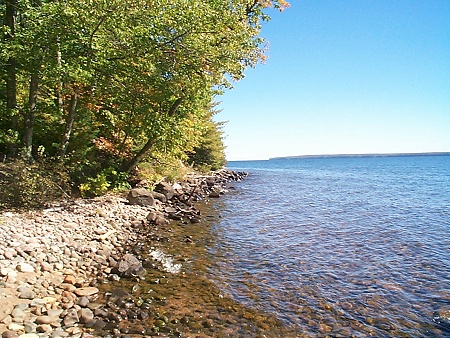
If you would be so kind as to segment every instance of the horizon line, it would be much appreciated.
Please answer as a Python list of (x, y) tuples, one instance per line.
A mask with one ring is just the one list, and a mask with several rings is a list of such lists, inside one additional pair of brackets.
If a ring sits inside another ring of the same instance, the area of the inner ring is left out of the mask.
[(344, 157), (379, 157), (410, 156), (438, 156), (442, 155), (446, 156), (450, 155), (450, 152), (420, 152), (416, 153), (412, 152), (408, 152), (404, 153), (400, 152), (401, 153), (360, 153), (328, 154), (299, 155), (284, 156), (272, 157), (268, 159), (250, 160), (230, 160), (226, 162), (250, 161), (263, 161), (284, 159), (307, 158), (321, 158)]

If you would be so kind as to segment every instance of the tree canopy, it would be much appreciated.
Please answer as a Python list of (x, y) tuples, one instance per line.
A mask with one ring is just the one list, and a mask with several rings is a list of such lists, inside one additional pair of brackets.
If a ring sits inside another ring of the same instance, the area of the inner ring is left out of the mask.
[(0, 155), (5, 159), (20, 156), (30, 162), (43, 157), (68, 166), (80, 175), (89, 176), (107, 168), (114, 168), (122, 172), (130, 172), (143, 159), (161, 154), (194, 164), (219, 166), (224, 164), (221, 126), (213, 121), (215, 98), (243, 77), (246, 68), (253, 67), (265, 59), (265, 41), (260, 35), (261, 21), (270, 20), (265, 10), (270, 7), (281, 10), (289, 6), (287, 2), (280, 0), (65, 0), (0, 0), (1, 17), (0, 64)]

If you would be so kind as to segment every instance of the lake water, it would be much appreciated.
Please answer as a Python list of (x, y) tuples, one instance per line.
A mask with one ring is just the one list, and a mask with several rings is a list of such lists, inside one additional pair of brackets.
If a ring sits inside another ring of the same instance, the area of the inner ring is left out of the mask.
[(216, 258), (208, 268), (208, 277), (227, 295), (248, 307), (274, 314), (288, 325), (298, 329), (299, 335), (342, 337), (450, 337), (449, 324), (436, 317), (436, 312), (450, 306), (450, 156), (401, 156), (393, 157), (309, 158), (243, 162), (230, 162), (227, 168), (249, 172), (249, 178), (235, 185), (235, 190), (220, 199), (215, 205), (221, 217), (212, 227), (214, 241), (207, 249)]

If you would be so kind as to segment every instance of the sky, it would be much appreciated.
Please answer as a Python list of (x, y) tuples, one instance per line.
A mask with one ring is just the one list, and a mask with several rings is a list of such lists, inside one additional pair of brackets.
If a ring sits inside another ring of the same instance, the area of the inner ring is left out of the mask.
[(450, 0), (290, 0), (291, 7), (280, 13), (270, 9), (272, 20), (264, 24), (261, 35), (269, 41), (268, 61), (246, 72), (246, 78), (234, 84), (234, 88), (218, 98), (221, 102), (216, 120), (227, 121), (224, 129), (227, 160), (255, 160), (286, 156), (332, 154), (450, 152)]

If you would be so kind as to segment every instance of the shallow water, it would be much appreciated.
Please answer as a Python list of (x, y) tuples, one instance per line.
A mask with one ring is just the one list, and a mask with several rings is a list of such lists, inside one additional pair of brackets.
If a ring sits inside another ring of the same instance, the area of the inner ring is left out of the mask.
[(450, 335), (449, 327), (434, 320), (435, 312), (450, 303), (450, 156), (410, 156), (404, 157), (379, 157), (296, 159), (229, 163), (229, 169), (249, 171), (250, 176), (236, 186), (236, 190), (213, 205), (220, 216), (212, 225), (212, 239), (206, 254), (213, 258), (207, 268), (207, 276), (228, 297), (249, 308), (272, 314), (304, 336), (445, 337)]

